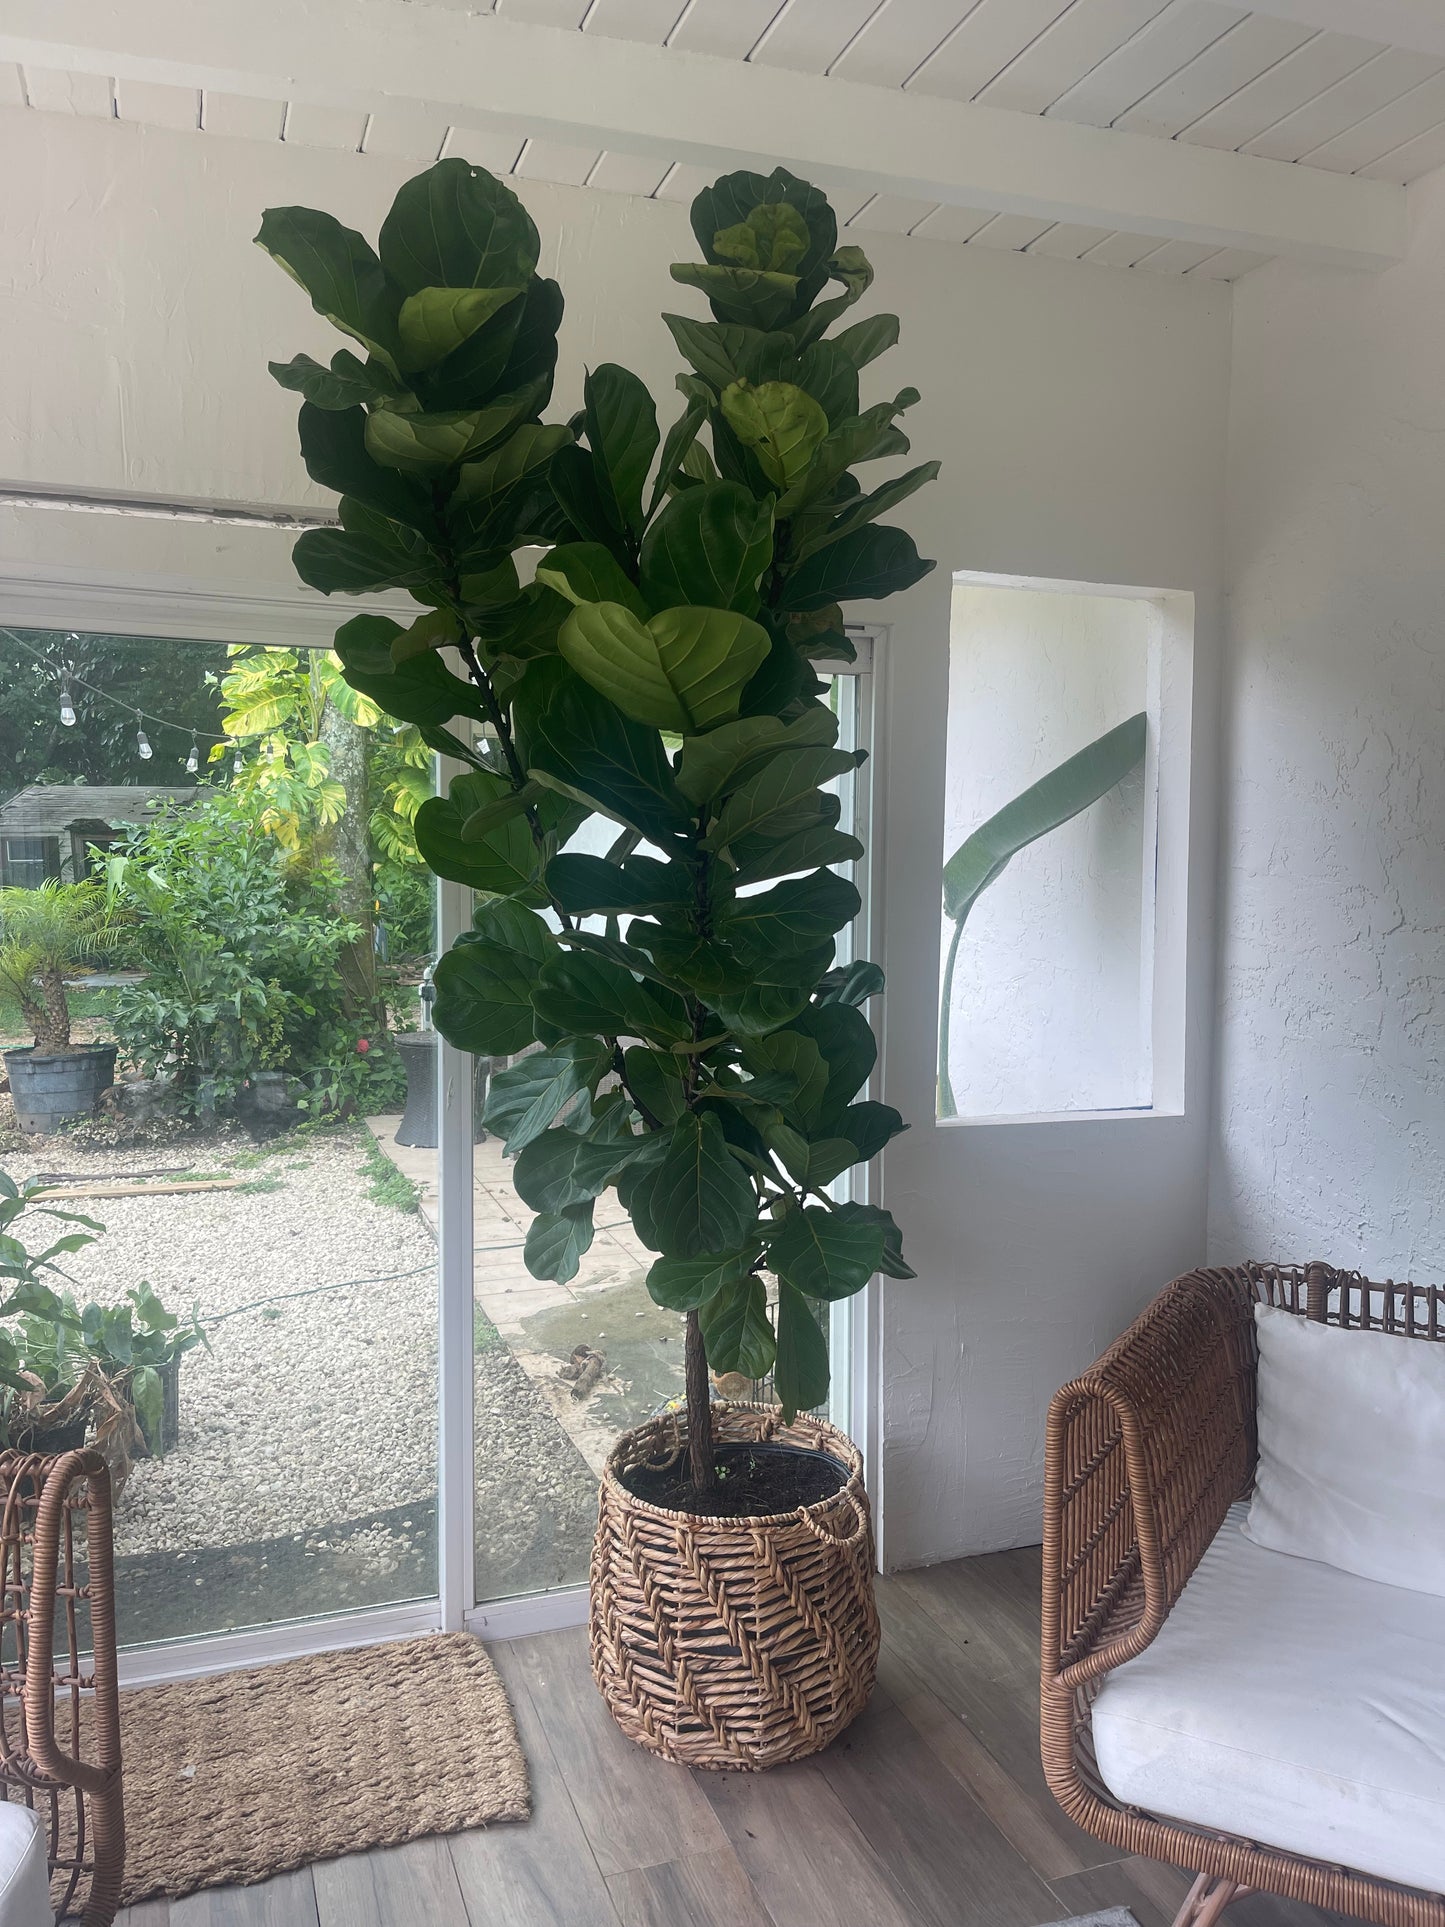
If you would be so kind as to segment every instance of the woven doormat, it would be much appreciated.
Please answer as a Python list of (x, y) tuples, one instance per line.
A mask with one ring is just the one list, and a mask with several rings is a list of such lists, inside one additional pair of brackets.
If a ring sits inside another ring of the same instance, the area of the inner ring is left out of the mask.
[(127, 1845), (123, 1906), (161, 1895), (172, 1900), (215, 1885), (255, 1882), (318, 1860), (530, 1815), (528, 1771), (504, 1687), (479, 1641), (458, 1635), (432, 1636), (121, 1693), (123, 1780)]
[(1070, 1917), (1066, 1920), (1050, 1923), (1048, 1927), (1140, 1927), (1136, 1917), (1128, 1908), (1116, 1908), (1101, 1912), (1095, 1912), (1085, 1916)]

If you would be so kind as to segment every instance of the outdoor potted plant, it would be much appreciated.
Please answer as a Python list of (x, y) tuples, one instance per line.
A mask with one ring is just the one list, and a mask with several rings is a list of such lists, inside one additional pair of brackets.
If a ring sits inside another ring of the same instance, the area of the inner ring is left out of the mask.
[(73, 1045), (65, 976), (114, 951), (123, 935), (111, 913), (104, 890), (97, 883), (48, 880), (35, 888), (0, 887), (0, 986), (16, 999), (34, 1038), (33, 1046), (6, 1050), (3, 1055), (20, 1127), (26, 1133), (46, 1133), (69, 1119), (92, 1116), (101, 1093), (113, 1085), (117, 1046), (109, 1043)]
[[(863, 493), (852, 467), (909, 448), (895, 420), (917, 394), (861, 408), (858, 371), (897, 340), (897, 319), (876, 314), (830, 334), (873, 278), (860, 250), (841, 246), (825, 195), (787, 173), (728, 175), (696, 198), (691, 221), (705, 260), (672, 271), (711, 303), (713, 320), (665, 317), (686, 362), (679, 419), (661, 436), (649, 388), (613, 364), (586, 374), (583, 409), (565, 425), (545, 425), (563, 297), (537, 270), (539, 236), (514, 194), (482, 170), (447, 159), (401, 188), (377, 248), (315, 209), (270, 209), (257, 237), (353, 342), (325, 366), (303, 355), (271, 372), (301, 395), (301, 452), (314, 479), (341, 492), (340, 528), (306, 532), (294, 549), (301, 578), (324, 593), (404, 588), (424, 607), (410, 626), (364, 614), (341, 626), (335, 645), (350, 684), (467, 768), (415, 817), (417, 848), (433, 869), (479, 893), (473, 925), (436, 967), (435, 1025), (477, 1055), (529, 1054), (493, 1080), (485, 1121), (505, 1140), (519, 1194), (535, 1212), (525, 1259), (535, 1277), (568, 1281), (592, 1241), (594, 1200), (612, 1186), (655, 1259), (647, 1288), (686, 1319), (686, 1407), (624, 1437), (606, 1469), (592, 1573), (592, 1658), (597, 1682), (624, 1731), (664, 1756), (706, 1766), (761, 1767), (817, 1750), (847, 1725), (871, 1691), (877, 1654), (869, 1516), (857, 1450), (811, 1412), (828, 1391), (821, 1310), (879, 1273), (909, 1277), (896, 1224), (881, 1207), (834, 1200), (830, 1187), (905, 1127), (895, 1110), (861, 1097), (877, 1053), (862, 1005), (883, 987), (875, 965), (834, 966), (835, 938), (860, 909), (841, 867), (863, 855), (826, 786), (862, 759), (843, 749), (814, 661), (848, 656), (841, 601), (903, 590), (929, 570), (908, 535), (875, 519), (937, 473), (928, 462)], [(772, 1379), (777, 1407), (712, 1406), (708, 1369)], [(606, 856), (565, 847), (587, 817), (616, 823)], [(515, 552), (548, 550), (524, 587)]]

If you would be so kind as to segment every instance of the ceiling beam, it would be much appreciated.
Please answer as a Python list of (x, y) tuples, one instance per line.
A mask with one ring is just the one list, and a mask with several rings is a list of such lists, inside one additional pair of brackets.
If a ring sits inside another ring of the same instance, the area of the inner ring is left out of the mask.
[(457, 125), (725, 168), (780, 162), (823, 182), (1357, 268), (1378, 269), (1403, 256), (1406, 243), (1405, 193), (1394, 184), (878, 87), (395, 0), (248, 0), (245, 7), (213, 8), (186, 0), (6, 0), (0, 31), (0, 60), (368, 110), (405, 99), (437, 108)]
[(1438, 0), (1267, 0), (1255, 10), (1322, 31), (1338, 32), (1445, 59), (1445, 11)]

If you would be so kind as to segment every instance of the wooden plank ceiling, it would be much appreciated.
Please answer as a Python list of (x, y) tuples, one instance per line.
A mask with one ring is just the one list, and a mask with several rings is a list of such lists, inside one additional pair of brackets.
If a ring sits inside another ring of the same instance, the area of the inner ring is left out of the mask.
[[(1445, 57), (1302, 23), (1310, 9), (1282, 6), (1280, 15), (1210, 0), (414, 0), (556, 28), (957, 100), (1403, 184), (1445, 164)], [(453, 150), (504, 173), (638, 195), (689, 200), (708, 175), (703, 168), (549, 141), (452, 130), (414, 103), (400, 102), (367, 113), (30, 67), (0, 68), (0, 102), (216, 133), (429, 159)], [(1214, 279), (1233, 279), (1265, 257), (1245, 251), (880, 194), (841, 196), (840, 215), (851, 227)]]

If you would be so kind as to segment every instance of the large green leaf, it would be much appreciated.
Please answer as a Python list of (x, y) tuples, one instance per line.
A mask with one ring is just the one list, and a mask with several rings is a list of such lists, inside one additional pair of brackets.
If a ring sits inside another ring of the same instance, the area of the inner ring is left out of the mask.
[(833, 960), (832, 940), (815, 950), (769, 957), (756, 956), (747, 960), (747, 981), (738, 989), (730, 985), (706, 999), (732, 1032), (743, 1038), (760, 1037), (788, 1023), (805, 1008), (817, 979)]
[(912, 586), (937, 565), (920, 557), (912, 538), (905, 531), (887, 526), (864, 526), (806, 557), (785, 579), (781, 605), (786, 610), (807, 610), (856, 599), (881, 599)]
[(709, 1366), (718, 1373), (737, 1372), (752, 1379), (764, 1378), (772, 1368), (776, 1352), (774, 1334), (768, 1318), (765, 1288), (758, 1277), (750, 1275), (724, 1285), (699, 1309), (699, 1320)]
[(720, 853), (739, 840), (760, 831), (779, 838), (816, 817), (815, 799), (820, 784), (857, 766), (857, 753), (824, 747), (789, 749), (772, 757), (732, 793), (722, 807), (704, 846)]
[(823, 1113), (830, 1071), (816, 1040), (794, 1029), (783, 1029), (745, 1042), (742, 1047), (742, 1060), (754, 1079), (748, 1088), (764, 1101), (775, 1103), (785, 1115), (806, 1129)]
[[(835, 515), (826, 510), (810, 511), (795, 524), (793, 552), (801, 560), (869, 523), (936, 478), (941, 468), (940, 461), (923, 463), (849, 503), (841, 514)], [(811, 520), (814, 514), (824, 518), (820, 526), (812, 529)], [(808, 524), (807, 533), (799, 534), (804, 524)]]
[(854, 1007), (843, 1004), (817, 1004), (801, 1014), (791, 1027), (815, 1041), (829, 1069), (828, 1083), (818, 1114), (821, 1118), (835, 1119), (867, 1081), (876, 1063), (877, 1042), (865, 1017)]
[(537, 568), (537, 579), (553, 589), (573, 605), (609, 603), (620, 604), (644, 621), (649, 615), (649, 605), (610, 549), (597, 542), (571, 542), (555, 546)]
[(350, 350), (340, 350), (332, 357), (329, 369), (306, 354), (295, 355), (289, 363), (269, 362), (268, 368), (273, 377), (283, 388), (301, 393), (306, 400), (319, 407), (337, 410), (398, 398), (406, 392), (399, 381), (388, 373), (374, 360), (364, 364)]
[(557, 1211), (537, 1214), (528, 1230), (524, 1250), (524, 1262), (529, 1273), (538, 1279), (567, 1284), (578, 1274), (581, 1258), (591, 1246), (594, 1232), (592, 1199)]
[(682, 906), (691, 902), (695, 891), (690, 872), (680, 864), (667, 864), (650, 857), (632, 856), (615, 863), (599, 856), (567, 852), (554, 857), (546, 870), (547, 887), (561, 907), (575, 914), (642, 912)]
[(559, 633), (559, 649), (572, 667), (628, 716), (654, 729), (695, 732), (735, 716), (741, 692), (771, 647), (765, 630), (745, 616), (723, 609), (684, 607), (667, 609), (644, 623), (618, 602), (575, 607)]
[(639, 587), (648, 609), (665, 609), (686, 604), (751, 613), (758, 607), (757, 583), (772, 556), (772, 510), (769, 501), (758, 501), (738, 483), (722, 481), (686, 490), (670, 501), (649, 527), (640, 551)]
[(826, 1335), (801, 1294), (784, 1279), (779, 1286), (774, 1374), (774, 1387), (786, 1423), (791, 1424), (798, 1412), (821, 1405), (827, 1396), (830, 1380), (829, 1356)]
[(569, 1037), (543, 1051), (527, 1054), (517, 1063), (490, 1077), (483, 1123), (502, 1137), (508, 1153), (514, 1155), (549, 1127), (581, 1091), (592, 1091), (611, 1067), (611, 1051), (596, 1037)]
[(809, 1297), (825, 1300), (841, 1299), (859, 1292), (881, 1265), (885, 1251), (885, 1230), (881, 1215), (865, 1205), (847, 1204), (831, 1209), (815, 1205), (788, 1212), (768, 1233), (767, 1264), (782, 1279)]
[(772, 715), (749, 716), (684, 741), (678, 765), (678, 786), (689, 799), (699, 805), (723, 796), (749, 778), (780, 749), (832, 747), (838, 734), (838, 718), (824, 704), (815, 704), (790, 723)]
[(522, 1050), (535, 1039), (535, 1025), (531, 993), (540, 966), (555, 945), (555, 938), (540, 917), (516, 903), (501, 899), (482, 905), (475, 914), (473, 931), (464, 934), (436, 965), (434, 1022), (450, 1042), (477, 1055), (506, 1055)]
[(643, 493), (659, 441), (655, 404), (645, 384), (629, 371), (609, 362), (589, 372), (584, 384), (584, 412), (588, 445), (592, 451), (597, 479), (616, 526), (640, 535), (643, 524)]
[[(672, 486), (684, 462), (689, 455), (707, 418), (709, 404), (706, 392), (693, 393), (683, 390), (687, 395), (687, 408), (669, 430), (664, 440), (648, 509), (649, 515)], [(678, 376), (679, 384), (689, 381), (686, 376)]]
[(433, 652), (397, 664), (392, 655), (392, 645), (404, 632), (399, 624), (387, 617), (361, 614), (339, 627), (333, 643), (346, 681), (351, 688), (375, 701), (387, 714), (400, 721), (429, 726), (444, 725), (460, 715), (481, 719), (485, 713), (479, 690), (455, 676)]
[(856, 322), (831, 338), (832, 347), (846, 356), (859, 371), (897, 343), (900, 330), (898, 316), (889, 314), (877, 314)]
[(1093, 741), (1024, 791), (972, 833), (944, 865), (944, 910), (954, 922), (966, 917), (977, 897), (1024, 847), (1078, 815), (1114, 788), (1143, 759), (1147, 744), (1148, 714), (1140, 712)]
[(714, 1253), (694, 1258), (658, 1258), (647, 1273), (647, 1289), (655, 1301), (666, 1309), (683, 1312), (699, 1309), (723, 1289), (734, 1286), (747, 1276), (752, 1260), (747, 1250), (730, 1253)]
[(1148, 715), (1142, 711), (1098, 738), (1033, 784), (972, 833), (945, 864), (943, 875), (944, 912), (955, 924), (941, 984), (938, 1066), (938, 1114), (947, 1117), (958, 1114), (950, 1067), (953, 985), (958, 951), (966, 919), (978, 898), (1023, 848), (1078, 815), (1114, 788), (1145, 757), (1148, 729)]
[(539, 1018), (565, 1033), (601, 1033), (610, 1037), (625, 1036), (646, 1038), (665, 1044), (687, 1041), (693, 1032), (682, 1000), (666, 990), (639, 982), (624, 966), (588, 952), (558, 952), (551, 957), (536, 980), (533, 1000)]
[(380, 261), (395, 284), (408, 295), (427, 289), (495, 289), (526, 286), (536, 267), (541, 245), (532, 220), (512, 190), (485, 170), (474, 167), (461, 158), (448, 158), (430, 167), (401, 187), (379, 232)]
[(850, 1104), (834, 1122), (834, 1127), (854, 1145), (857, 1163), (870, 1162), (893, 1138), (908, 1128), (899, 1112), (893, 1107), (871, 1100)]
[(753, 1186), (728, 1148), (717, 1118), (688, 1112), (664, 1135), (662, 1152), (628, 1174), (618, 1193), (643, 1244), (669, 1258), (688, 1258), (740, 1249), (757, 1219), (757, 1200)]
[(624, 1070), (626, 1086), (640, 1106), (644, 1107), (655, 1124), (667, 1125), (676, 1122), (686, 1108), (685, 1072), (683, 1060), (674, 1054), (651, 1050), (639, 1045), (628, 1048), (624, 1053)]
[(820, 869), (807, 876), (785, 880), (766, 892), (739, 896), (719, 920), (719, 933), (728, 941), (744, 947), (751, 954), (777, 956), (812, 949), (848, 925), (861, 911), (861, 899), (854, 885), (830, 870)]
[(816, 808), (805, 817), (795, 818), (785, 834), (776, 834), (776, 825), (771, 823), (757, 833), (736, 838), (728, 849), (738, 885), (746, 885), (807, 870), (818, 865), (836, 865), (858, 861), (865, 852), (857, 838), (836, 829), (840, 807), (837, 797), (818, 794)]
[[(791, 210), (800, 215), (807, 235), (807, 247), (801, 255), (784, 261), (775, 252), (759, 253), (756, 265), (788, 269), (806, 280), (824, 271), (838, 241), (836, 218), (824, 191), (779, 166), (766, 176), (747, 169), (730, 172), (701, 189), (689, 207), (693, 233), (707, 261), (739, 260), (735, 233), (740, 223), (754, 228), (759, 237), (754, 243), (755, 248), (776, 250), (780, 237), (793, 230), (782, 210)], [(732, 246), (719, 246), (719, 235), (732, 238)]]
[(397, 320), (401, 294), (388, 278), (382, 264), (363, 237), (322, 211), (301, 207), (267, 208), (255, 240), (309, 294), (314, 308), (344, 332), (363, 344), (393, 376), (400, 376)]
[(512, 1166), (513, 1183), (519, 1195), (533, 1210), (554, 1214), (585, 1203), (599, 1195), (637, 1152), (643, 1140), (615, 1141), (589, 1138), (565, 1126), (555, 1126), (527, 1145)]
[(452, 353), (496, 313), (523, 294), (522, 285), (502, 287), (426, 287), (408, 296), (399, 309), (398, 327), (405, 371), (414, 372), (430, 369)]
[(354, 594), (389, 588), (424, 589), (435, 584), (441, 565), (419, 535), (347, 497), (342, 504), (344, 527), (305, 530), (292, 547), (293, 564), (302, 580), (325, 595), (338, 592)]
[(481, 837), (466, 835), (466, 825), (479, 811), (505, 797), (512, 787), (504, 777), (487, 771), (473, 771), (452, 779), (446, 798), (432, 797), (422, 804), (413, 821), (417, 847), (424, 862), (438, 875), (473, 888), (508, 896), (526, 888), (534, 880), (539, 860), (530, 825), (522, 814), (494, 822)]
[(820, 404), (801, 387), (782, 381), (765, 382), (755, 387), (743, 379), (725, 389), (721, 398), (722, 414), (742, 445), (753, 450), (768, 479), (783, 491), (796, 483), (808, 467), (829, 431), (828, 417)]
[(774, 328), (794, 313), (799, 305), (800, 289), (798, 277), (778, 271), (752, 269), (719, 264), (673, 263), (670, 270), (673, 279), (704, 294), (718, 318), (765, 330)]
[(785, 203), (768, 203), (751, 208), (742, 220), (713, 232), (711, 247), (711, 256), (741, 267), (791, 273), (799, 267), (811, 246), (808, 228), (799, 210)]
[(527, 747), (531, 774), (538, 774), (591, 804), (596, 809), (664, 844), (690, 817), (688, 806), (676, 787), (659, 734), (636, 723), (586, 684), (569, 675), (566, 682), (528, 726)]

